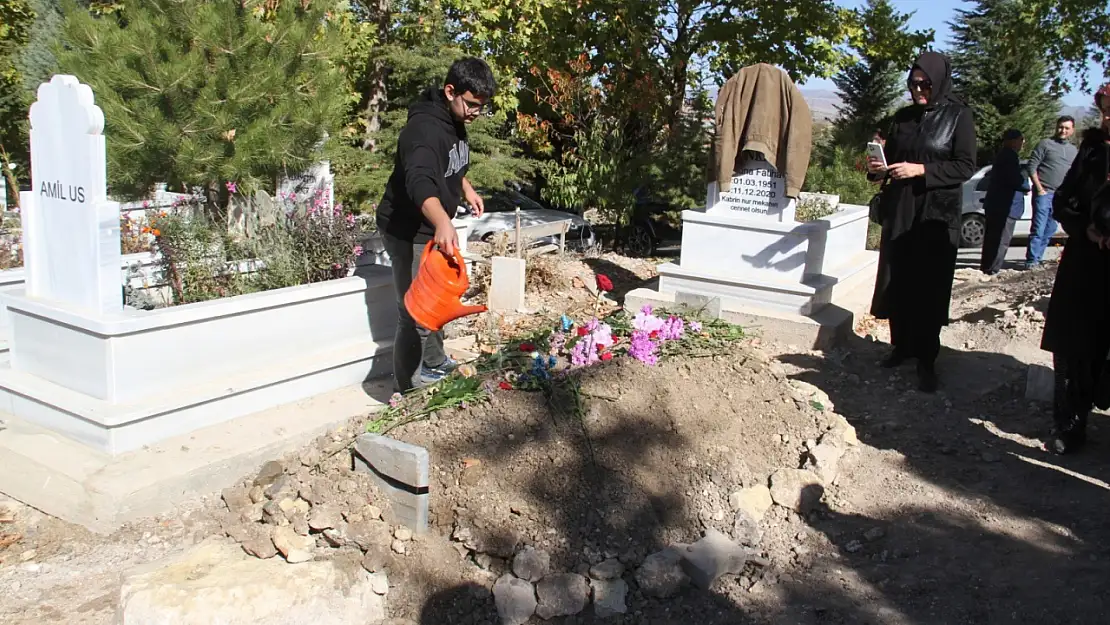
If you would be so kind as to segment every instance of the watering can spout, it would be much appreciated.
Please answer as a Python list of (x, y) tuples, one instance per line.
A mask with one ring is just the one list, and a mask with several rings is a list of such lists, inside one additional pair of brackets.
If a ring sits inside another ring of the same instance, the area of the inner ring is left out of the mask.
[(434, 253), (434, 241), (429, 241), (425, 246), (418, 270), (409, 289), (404, 296), (404, 304), (411, 317), (420, 326), (432, 331), (439, 331), (445, 324), (462, 317), (487, 311), (487, 306), (466, 306), (461, 303), (461, 298), (469, 288), (469, 279), (466, 272), (464, 260), (457, 249), (451, 258), (441, 251)]

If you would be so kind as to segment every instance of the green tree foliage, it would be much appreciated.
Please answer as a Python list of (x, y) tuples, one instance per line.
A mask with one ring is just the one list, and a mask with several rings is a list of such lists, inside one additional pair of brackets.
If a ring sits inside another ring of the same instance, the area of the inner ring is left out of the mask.
[[(351, 3), (351, 10), (344, 19), (348, 51), (344, 65), (352, 98), (342, 140), (333, 146), (332, 156), (337, 175), (337, 194), (348, 207), (370, 211), (380, 198), (393, 168), (397, 138), (407, 119), (408, 106), (428, 87), (441, 87), (451, 64), (466, 53), (456, 43), (459, 36), (437, 3), (420, 0), (362, 0)], [(514, 98), (511, 107), (495, 106), (492, 114), (477, 120), (468, 127), (472, 164), (467, 177), (477, 186), (500, 189), (508, 182), (523, 179), (534, 169), (535, 163), (522, 156), (519, 143), (511, 140), (511, 130), (515, 123)], [(501, 82), (496, 102), (500, 103), (505, 92), (512, 92), (512, 76), (498, 75)]]
[(29, 0), (35, 14), (35, 20), (30, 30), (27, 44), (20, 53), (17, 63), (21, 73), (25, 90), (33, 95), (39, 85), (49, 81), (57, 66), (54, 49), (60, 38), (64, 17), (59, 0)]
[(23, 79), (17, 65), (18, 57), (29, 40), (35, 14), (27, 0), (0, 0), (0, 162), (0, 167), (5, 168), (3, 174), (9, 178), (9, 188), (13, 201), (18, 193), (18, 186), (11, 184), (14, 180), (14, 174), (8, 174), (7, 161), (18, 164), (25, 173), (29, 162), (27, 139), (27, 114), (30, 101), (23, 86)]
[(156, 183), (205, 188), (211, 210), (223, 210), (228, 200), (224, 181), (236, 181), (242, 191), (273, 188), (280, 176), (300, 173), (320, 157), (317, 146), (342, 115), (347, 99), (337, 61), (343, 49), (323, 4), (296, 1), (200, 0), (148, 0), (127, 3), (117, 12), (101, 18), (74, 6), (67, 10), (64, 35), (68, 46), (58, 56), (59, 67), (91, 86), (105, 114), (110, 183), (114, 194), (133, 197), (147, 192)]
[[(1087, 67), (1088, 61), (1092, 61), (1103, 69), (1104, 76), (1110, 78), (1110, 15), (1106, 0), (1022, 0), (1016, 20), (1011, 24), (1009, 42), (1013, 49), (1019, 50), (1032, 42), (1043, 52), (1048, 64), (1053, 93), (1059, 94), (1074, 86), (1086, 91), (1091, 87), (1090, 76)], [(1078, 77), (1078, 83), (1068, 80), (1068, 74)]]
[(1059, 110), (1059, 103), (1049, 92), (1049, 82), (1043, 47), (1039, 45), (1013, 46), (1011, 26), (1020, 16), (1021, 5), (1015, 0), (978, 0), (972, 10), (958, 10), (958, 19), (951, 24), (954, 36), (952, 58), (956, 91), (963, 97), (975, 112), (980, 165), (990, 163), (1000, 146), (1001, 134), (1009, 127), (1020, 129), (1026, 136), (1026, 151), (1031, 150), (1041, 139), (1050, 134)]
[(859, 22), (864, 26), (861, 32), (851, 38), (850, 43), (859, 59), (833, 77), (843, 104), (838, 109), (840, 116), (835, 125), (835, 143), (853, 152), (860, 151), (877, 128), (885, 128), (888, 123), (887, 119), (905, 95), (905, 74), (915, 55), (933, 40), (934, 34), (932, 30), (909, 32), (906, 27), (913, 13), (898, 13), (888, 0), (869, 0), (865, 8), (858, 13)]

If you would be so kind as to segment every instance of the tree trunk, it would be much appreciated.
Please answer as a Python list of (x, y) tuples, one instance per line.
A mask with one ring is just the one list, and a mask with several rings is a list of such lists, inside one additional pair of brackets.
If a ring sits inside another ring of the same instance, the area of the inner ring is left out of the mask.
[[(380, 59), (372, 61), (373, 67), (369, 79), (363, 112), (364, 128), (364, 136), (361, 148), (372, 152), (376, 150), (376, 134), (381, 130), (381, 114), (387, 99), (387, 87), (386, 82), (387, 68), (384, 62)], [(380, 43), (387, 43), (392, 15), (391, 0), (377, 0), (376, 13), (376, 20)]]
[(368, 88), (365, 107), (363, 113), (365, 132), (361, 148), (372, 152), (376, 151), (376, 136), (381, 128), (381, 113), (387, 96), (385, 79), (386, 68), (383, 62), (375, 61), (375, 67)]

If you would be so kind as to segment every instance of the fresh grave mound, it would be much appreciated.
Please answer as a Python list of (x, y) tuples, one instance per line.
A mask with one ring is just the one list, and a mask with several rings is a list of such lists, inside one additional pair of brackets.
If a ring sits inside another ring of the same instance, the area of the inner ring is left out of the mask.
[[(521, 576), (512, 563), (524, 547), (544, 553), (552, 572), (575, 572), (586, 577), (600, 563), (618, 563), (629, 570), (649, 568), (644, 559), (669, 546), (694, 543), (714, 529), (777, 563), (790, 563), (793, 537), (804, 524), (797, 514), (812, 511), (823, 490), (802, 490), (823, 480), (831, 485), (845, 447), (855, 444), (854, 432), (812, 388), (790, 382), (758, 349), (737, 341), (710, 358), (676, 356), (650, 366), (626, 356), (577, 370), (576, 382), (540, 392), (495, 389), (488, 402), (441, 410), (429, 418), (396, 427), (388, 435), (428, 448), (432, 460), (431, 519), (435, 532), (452, 536), (460, 553), (497, 578), (511, 570)], [(633, 600), (645, 594), (666, 595), (667, 591), (646, 593), (651, 581), (638, 574)], [(772, 493), (780, 507), (769, 513)], [(761, 572), (740, 581), (750, 586)], [(815, 472), (798, 470), (810, 464)]]

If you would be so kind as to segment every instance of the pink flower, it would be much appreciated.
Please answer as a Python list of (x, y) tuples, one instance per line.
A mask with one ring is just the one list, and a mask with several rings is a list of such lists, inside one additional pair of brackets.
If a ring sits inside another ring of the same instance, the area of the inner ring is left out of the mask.
[(641, 330), (636, 330), (632, 334), (628, 351), (629, 355), (647, 365), (654, 366), (658, 361), (658, 357), (656, 353), (657, 345), (651, 339), (648, 333)]
[(225, 183), (227, 191), (231, 194), (235, 194), (237, 191), (237, 185), (234, 181), (229, 181)]
[(360, 245), (356, 245), (353, 249), (352, 251), (354, 256), (358, 257), (362, 255), (364, 252), (364, 248)]
[(632, 324), (634, 329), (642, 331), (648, 334), (661, 330), (665, 322), (652, 314), (652, 307), (646, 304), (637, 315), (633, 319)]
[[(355, 225), (356, 221), (355, 215), (351, 214), (347, 214), (346, 217), (346, 223), (351, 226)], [(339, 214), (339, 210), (337, 207), (337, 213), (335, 214)]]
[(700, 333), (702, 330), (702, 324), (697, 321), (690, 321), (689, 326), (690, 330), (695, 333)]

